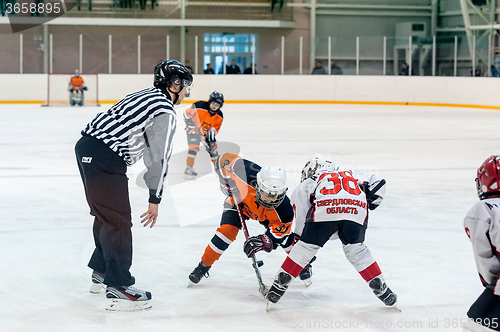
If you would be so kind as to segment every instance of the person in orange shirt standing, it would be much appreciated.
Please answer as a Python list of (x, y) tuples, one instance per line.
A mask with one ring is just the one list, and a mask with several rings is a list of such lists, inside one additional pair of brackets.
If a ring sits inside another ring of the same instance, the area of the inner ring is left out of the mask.
[(196, 102), (189, 108), (187, 108), (184, 114), (184, 120), (186, 124), (186, 130), (188, 145), (188, 153), (186, 161), (186, 168), (184, 174), (184, 178), (190, 180), (196, 179), (197, 174), (193, 167), (200, 143), (202, 140), (213, 162), (218, 155), (215, 135), (219, 132), (223, 119), (223, 114), (221, 110), (224, 103), (224, 97), (222, 93), (215, 91), (211, 93), (208, 101), (201, 100)]
[(78, 104), (79, 106), (83, 106), (84, 98), (84, 93), (87, 89), (88, 88), (84, 85), (84, 81), (83, 79), (79, 74), (79, 70), (75, 70), (75, 75), (71, 78), (68, 89), (70, 93), (70, 95), (69, 102), (71, 106)]

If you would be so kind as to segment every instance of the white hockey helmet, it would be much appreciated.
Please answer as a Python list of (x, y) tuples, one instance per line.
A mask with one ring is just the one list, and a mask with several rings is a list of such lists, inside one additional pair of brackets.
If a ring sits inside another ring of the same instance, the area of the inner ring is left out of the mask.
[(319, 154), (316, 154), (308, 160), (302, 170), (301, 174), (301, 178), (300, 182), (302, 182), (317, 172), (322, 171), (335, 171), (336, 167), (334, 163), (330, 157), (325, 157)]
[(265, 208), (278, 207), (283, 201), (287, 192), (286, 179), (286, 174), (283, 168), (266, 165), (261, 168), (261, 169), (257, 174), (256, 195), (257, 203)]

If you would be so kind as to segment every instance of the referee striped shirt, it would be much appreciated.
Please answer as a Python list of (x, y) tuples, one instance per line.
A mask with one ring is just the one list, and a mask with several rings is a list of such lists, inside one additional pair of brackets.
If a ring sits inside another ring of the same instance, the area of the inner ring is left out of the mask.
[(148, 88), (128, 95), (110, 108), (107, 112), (99, 113), (85, 128), (82, 133), (99, 139), (122, 158), (129, 167), (144, 157), (144, 162), (148, 171), (143, 175), (150, 192), (149, 202), (157, 204), (161, 201), (163, 186), (168, 170), (168, 164), (172, 151), (172, 143), (177, 124), (176, 115), (172, 102), (168, 97), (168, 93), (157, 88)]

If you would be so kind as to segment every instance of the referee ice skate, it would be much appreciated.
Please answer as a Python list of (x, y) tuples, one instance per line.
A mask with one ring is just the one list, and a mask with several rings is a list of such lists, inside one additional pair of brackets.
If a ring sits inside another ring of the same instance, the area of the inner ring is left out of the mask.
[(107, 310), (122, 311), (132, 311), (150, 308), (151, 293), (134, 287), (135, 280), (129, 271), (132, 261), (131, 209), (128, 190), (127, 166), (131, 166), (143, 157), (147, 169), (144, 178), (149, 190), (149, 209), (141, 215), (143, 225), (153, 227), (158, 217), (158, 206), (162, 197), (163, 185), (168, 169), (168, 163), (172, 150), (172, 141), (176, 128), (176, 115), (173, 106), (179, 104), (189, 94), (193, 78), (190, 72), (180, 62), (168, 59), (157, 64), (154, 71), (154, 87), (138, 91), (129, 95), (111, 107), (107, 112), (99, 113), (86, 127), (82, 132), (83, 137), (77, 142), (75, 149), (78, 165), (84, 186), (86, 198), (90, 208), (90, 214), (94, 216), (93, 234), (96, 247), (88, 265), (93, 271), (91, 293), (98, 293), (106, 285)]

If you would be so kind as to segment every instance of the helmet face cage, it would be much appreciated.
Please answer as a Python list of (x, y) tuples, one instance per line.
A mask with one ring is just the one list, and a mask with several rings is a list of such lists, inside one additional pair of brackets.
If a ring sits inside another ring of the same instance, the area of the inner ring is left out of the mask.
[(285, 199), (288, 188), (286, 186), (286, 174), (283, 169), (276, 167), (268, 166), (264, 166), (257, 175), (256, 192), (256, 197), (257, 203), (265, 208), (274, 208), (279, 206), (283, 201)]
[[(213, 101), (214, 102), (220, 105), (218, 109), (222, 108), (222, 107), (224, 103), (224, 97), (222, 93), (215, 91), (211, 93), (211, 94), (209, 97), (208, 102), (210, 105)], [(211, 108), (209, 111), (213, 112), (212, 111)]]
[(193, 80), (193, 77), (189, 70), (178, 61), (176, 60), (166, 60), (158, 63), (155, 68), (154, 77), (154, 87), (164, 86), (168, 87), (172, 85), (181, 87), (182, 88), (186, 88), (189, 97), (189, 95)]
[(496, 197), (500, 197), (500, 156), (491, 156), (483, 162), (483, 164), (479, 167), (477, 171), (476, 186), (479, 198), (483, 199), (494, 196)]

